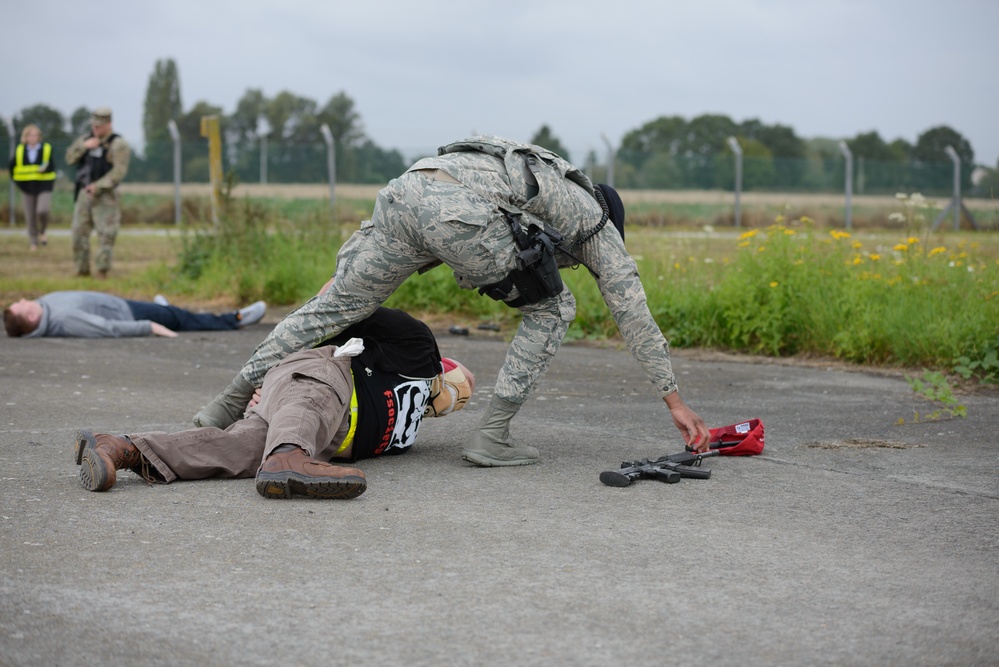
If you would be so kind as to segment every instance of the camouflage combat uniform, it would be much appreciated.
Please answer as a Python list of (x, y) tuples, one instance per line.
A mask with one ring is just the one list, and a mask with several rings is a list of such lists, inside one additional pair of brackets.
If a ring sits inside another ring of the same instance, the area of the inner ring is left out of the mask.
[[(450, 266), (460, 287), (470, 289), (499, 282), (514, 268), (517, 250), (504, 212), (521, 213), (524, 226), (537, 219), (560, 231), (571, 245), (599, 223), (602, 213), (588, 178), (559, 156), (537, 146), (519, 144), (496, 137), (478, 137), (441, 148), (439, 156), (421, 160), (379, 192), (372, 217), (341, 247), (331, 288), (287, 316), (257, 348), (240, 373), (244, 381), (258, 387), (266, 371), (296, 349), (315, 345), (367, 316), (393, 293), (410, 274), (443, 263)], [(606, 225), (598, 234), (571, 249), (597, 276), (600, 290), (629, 348), (663, 398), (677, 390), (670, 362), (668, 344), (649, 312), (636, 264), (625, 249), (622, 238), (612, 225)], [(559, 295), (520, 308), (524, 316), (497, 379), (494, 395), (512, 404), (521, 405), (541, 381), (575, 314), (575, 299), (567, 288)], [(573, 260), (559, 254), (560, 266), (572, 265)], [(508, 300), (519, 296), (515, 288)]]
[[(103, 274), (111, 269), (114, 242), (121, 224), (120, 201), (117, 187), (126, 175), (130, 158), (130, 147), (124, 139), (117, 135), (111, 135), (109, 144), (106, 138), (99, 149), (107, 152), (107, 160), (111, 165), (111, 170), (94, 182), (95, 190), (93, 196), (88, 196), (85, 191), (80, 191), (75, 202), (71, 232), (74, 258), (78, 273), (83, 275), (90, 274), (90, 233), (96, 229), (99, 247), (94, 263), (97, 270)], [(76, 139), (66, 151), (66, 164), (77, 164), (88, 151), (83, 144), (91, 135), (84, 135)]]

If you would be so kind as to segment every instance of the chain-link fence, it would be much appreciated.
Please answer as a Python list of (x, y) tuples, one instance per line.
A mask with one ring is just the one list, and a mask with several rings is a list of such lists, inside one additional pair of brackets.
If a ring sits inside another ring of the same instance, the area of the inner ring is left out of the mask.
[[(728, 151), (702, 155), (653, 154), (619, 151), (614, 159), (613, 184), (620, 189), (649, 190), (735, 190), (735, 156)], [(320, 136), (309, 144), (259, 141), (239, 145), (223, 141), (223, 170), (241, 183), (303, 184), (328, 181), (327, 146)], [(802, 159), (743, 157), (741, 190), (767, 192), (836, 193), (845, 191), (845, 156), (825, 153)], [(880, 162), (853, 157), (852, 190), (855, 195), (922, 192), (925, 196), (946, 197), (952, 194), (954, 172), (952, 163)], [(382, 184), (399, 175), (418, 158), (433, 154), (434, 150), (384, 151), (369, 142), (363, 146), (336, 149), (336, 180), (341, 183)], [(142, 155), (134, 152), (127, 180), (133, 183), (168, 183), (174, 181), (173, 144), (169, 141), (146, 144)], [(207, 141), (181, 141), (181, 180), (185, 183), (208, 183), (209, 175)], [(69, 142), (52, 142), (54, 159), (64, 178), (71, 181), (75, 170), (62, 161)], [(595, 181), (606, 182), (609, 174), (606, 159), (579, 164)], [(971, 169), (964, 165), (961, 176), (963, 196), (987, 196), (991, 193), (977, 190), (971, 181)], [(10, 141), (0, 137), (0, 154), (10, 155)]]

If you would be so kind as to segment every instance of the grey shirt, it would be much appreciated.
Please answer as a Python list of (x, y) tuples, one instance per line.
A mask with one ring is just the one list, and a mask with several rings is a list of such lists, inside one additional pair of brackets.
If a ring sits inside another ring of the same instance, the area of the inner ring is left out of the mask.
[(79, 337), (83, 338), (148, 336), (152, 334), (151, 322), (147, 320), (135, 320), (127, 301), (117, 296), (92, 291), (61, 291), (47, 294), (37, 299), (42, 308), (42, 315), (38, 327), (24, 337)]

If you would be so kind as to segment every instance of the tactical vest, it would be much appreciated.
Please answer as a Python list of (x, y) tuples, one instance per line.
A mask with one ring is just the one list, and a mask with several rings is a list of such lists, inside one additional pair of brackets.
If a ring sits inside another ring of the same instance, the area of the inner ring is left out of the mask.
[[(111, 133), (96, 149), (87, 150), (77, 163), (78, 167), (75, 180), (74, 202), (76, 200), (80, 191), (88, 185), (97, 181), (112, 169), (113, 165), (108, 159), (111, 144), (119, 135)], [(91, 132), (90, 137), (94, 136)]]
[(82, 167), (81, 171), (89, 171), (89, 180), (86, 184), (93, 183), (111, 171), (113, 165), (108, 159), (111, 143), (120, 136), (116, 134), (110, 134), (97, 148), (89, 150), (85, 153), (81, 162)]
[(56, 178), (56, 172), (41, 172), (40, 170), (42, 165), (46, 165), (50, 164), (52, 148), (50, 143), (42, 143), (41, 154), (41, 161), (36, 164), (25, 163), (26, 153), (26, 146), (22, 143), (17, 146), (15, 156), (15, 165), (12, 176), (14, 181), (20, 182), (39, 181), (54, 181)]

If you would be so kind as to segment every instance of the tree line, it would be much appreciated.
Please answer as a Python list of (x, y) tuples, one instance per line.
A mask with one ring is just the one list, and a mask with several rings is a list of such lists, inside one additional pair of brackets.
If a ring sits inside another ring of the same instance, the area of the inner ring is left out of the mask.
[[(145, 153), (134, 156), (128, 180), (162, 182), (173, 178), (173, 146), (167, 123), (175, 121), (182, 145), (182, 178), (186, 181), (207, 181), (208, 160), (200, 130), (202, 116), (218, 115), (223, 135), (225, 170), (244, 182), (257, 182), (265, 169), (269, 183), (314, 182), (324, 180), (327, 153), (319, 128), (328, 124), (335, 141), (337, 181), (359, 183), (384, 183), (402, 173), (410, 163), (397, 149), (384, 149), (367, 137), (354, 101), (342, 90), (323, 103), (285, 90), (270, 98), (259, 89), (247, 89), (231, 113), (203, 99), (185, 110), (182, 103), (179, 71), (173, 59), (157, 60), (146, 87), (143, 120)], [(721, 114), (705, 114), (688, 120), (679, 116), (661, 116), (625, 134), (617, 151), (614, 166), (614, 185), (628, 189), (732, 189), (735, 159), (728, 138), (735, 137), (743, 153), (743, 185), (744, 189), (801, 190), (832, 190), (844, 187), (843, 157), (837, 140), (800, 138), (790, 126), (750, 119), (739, 123)], [(949, 191), (953, 167), (944, 147), (952, 146), (961, 160), (962, 192), (971, 192), (974, 155), (970, 142), (950, 127), (943, 125), (923, 131), (913, 144), (900, 138), (888, 142), (873, 130), (845, 140), (859, 168), (854, 171), (862, 192)], [(15, 129), (34, 122), (52, 144), (62, 146), (89, 130), (90, 109), (79, 107), (68, 118), (45, 104), (24, 108), (14, 119)], [(544, 123), (529, 141), (572, 159), (551, 128)], [(595, 178), (607, 178), (606, 160), (592, 151), (581, 165)], [(986, 175), (985, 188), (999, 184), (999, 168)], [(9, 151), (4, 126), (0, 146)]]

